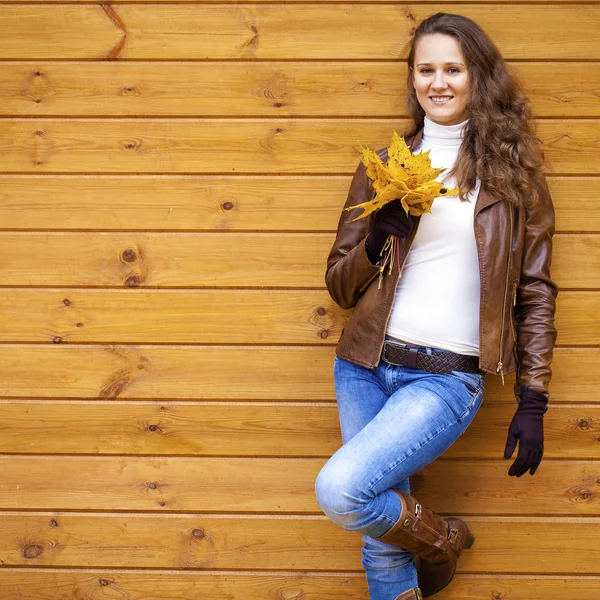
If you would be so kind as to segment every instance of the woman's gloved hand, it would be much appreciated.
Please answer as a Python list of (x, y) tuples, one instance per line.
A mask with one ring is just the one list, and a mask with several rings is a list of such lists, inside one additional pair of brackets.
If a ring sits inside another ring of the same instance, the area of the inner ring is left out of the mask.
[(518, 455), (508, 471), (509, 476), (521, 476), (529, 470), (531, 475), (535, 473), (542, 459), (544, 435), (543, 428), (543, 416), (547, 409), (548, 400), (545, 394), (528, 387), (521, 387), (520, 394), (520, 402), (510, 425), (503, 458), (510, 459), (519, 441)]
[(399, 200), (393, 200), (385, 205), (375, 213), (371, 230), (365, 242), (365, 249), (370, 262), (375, 265), (380, 259), (380, 254), (389, 235), (394, 235), (400, 238), (405, 238), (409, 236), (413, 228), (414, 224), (411, 216), (406, 214)]

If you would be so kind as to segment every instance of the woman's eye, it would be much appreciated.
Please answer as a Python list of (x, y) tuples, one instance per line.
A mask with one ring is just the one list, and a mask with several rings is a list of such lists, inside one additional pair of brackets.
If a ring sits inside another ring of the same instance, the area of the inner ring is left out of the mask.
[[(450, 67), (449, 69), (448, 67), (448, 72), (454, 74), (460, 73), (460, 69), (455, 67)], [(423, 68), (420, 72), (423, 74), (428, 74), (432, 72), (432, 69), (427, 68)]]

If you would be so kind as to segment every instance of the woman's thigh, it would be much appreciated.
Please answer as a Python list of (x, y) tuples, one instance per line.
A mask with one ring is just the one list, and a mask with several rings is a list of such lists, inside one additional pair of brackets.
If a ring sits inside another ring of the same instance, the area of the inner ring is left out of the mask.
[(370, 370), (340, 358), (336, 357), (334, 363), (334, 378), (338, 411), (343, 442), (346, 443), (360, 431), (376, 416), (386, 403), (390, 394), (381, 381), (379, 375), (383, 368), (378, 368)]
[[(338, 485), (353, 496), (371, 497), (395, 486), (428, 464), (449, 448), (470, 424), (481, 403), (484, 386), (484, 376), (470, 373), (434, 374), (411, 368), (386, 365), (387, 372), (382, 384), (380, 379), (381, 392), (365, 399), (358, 387), (354, 402), (358, 407), (344, 400), (344, 404), (352, 407), (347, 412), (348, 429), (353, 435), (331, 458), (327, 465), (329, 474), (335, 473)], [(386, 385), (394, 391), (383, 401), (386, 395)], [(362, 427), (358, 431), (360, 415), (365, 415)]]

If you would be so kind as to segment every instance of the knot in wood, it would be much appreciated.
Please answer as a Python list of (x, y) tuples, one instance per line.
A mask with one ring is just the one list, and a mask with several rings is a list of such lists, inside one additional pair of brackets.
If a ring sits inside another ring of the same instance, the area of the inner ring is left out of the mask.
[(42, 76), (43, 74), (42, 72), (38, 71), (36, 71), (35, 74), (37, 76)]
[(69, 306), (71, 305), (71, 301), (67, 298), (66, 297), (63, 301), (63, 303), (65, 306)]
[(322, 316), (326, 315), (327, 310), (323, 307), (318, 307), (316, 311), (319, 316)]
[(590, 423), (591, 422), (587, 419), (583, 418), (578, 420), (578, 427), (583, 430), (587, 430), (591, 428)]
[(123, 86), (120, 91), (121, 95), (133, 95), (138, 94), (138, 89), (134, 86)]
[(329, 335), (329, 331), (327, 330), (323, 330), (319, 333), (319, 337), (322, 339), (327, 339)]
[(205, 532), (203, 530), (199, 529), (194, 529), (192, 532), (192, 536), (197, 539), (201, 540), (205, 538), (206, 536)]
[(135, 140), (131, 141), (124, 141), (122, 142), (122, 146), (126, 149), (136, 150), (137, 149), (141, 147), (141, 143)]
[(29, 559), (33, 559), (39, 557), (43, 552), (43, 547), (39, 545), (35, 544), (24, 547), (23, 554), (24, 558)]
[(151, 489), (156, 489), (157, 487), (156, 483), (154, 482), (150, 482), (149, 484), (148, 482), (148, 487)]
[(58, 527), (59, 525), (57, 520), (53, 519), (50, 522), (50, 526), (53, 527)]
[(99, 579), (99, 582), (100, 586), (108, 586), (109, 584), (109, 582), (105, 579), (101, 578), (103, 579)]
[(128, 287), (137, 287), (140, 285), (141, 281), (140, 276), (135, 274), (127, 277), (125, 284)]
[(83, 327), (83, 323), (82, 322), (78, 322), (77, 324), (76, 322), (76, 327), (80, 328)]
[(129, 248), (125, 250), (124, 250), (121, 255), (122, 261), (127, 263), (131, 263), (136, 261), (138, 257), (137, 253), (135, 249)]
[(234, 203), (230, 201), (226, 201), (221, 204), (221, 208), (225, 211), (229, 211), (233, 209), (234, 207)]
[(157, 429), (157, 425), (153, 424), (152, 424), (148, 426), (148, 428), (151, 432), (155, 432)]
[(54, 344), (60, 344), (62, 342), (62, 338), (59, 336), (55, 336), (52, 341), (53, 341)]

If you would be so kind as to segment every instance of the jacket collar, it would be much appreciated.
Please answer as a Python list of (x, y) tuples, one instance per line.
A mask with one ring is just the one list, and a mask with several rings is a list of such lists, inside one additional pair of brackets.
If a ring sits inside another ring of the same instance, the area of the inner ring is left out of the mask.
[[(499, 199), (490, 195), (486, 190), (482, 184), (481, 186), (476, 200), (475, 211), (475, 216), (483, 209), (500, 200)], [(408, 140), (408, 145), (411, 151), (421, 142), (423, 131), (423, 127), (421, 127), (412, 138)]]

